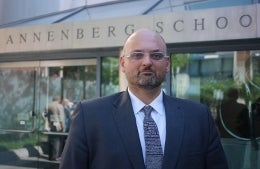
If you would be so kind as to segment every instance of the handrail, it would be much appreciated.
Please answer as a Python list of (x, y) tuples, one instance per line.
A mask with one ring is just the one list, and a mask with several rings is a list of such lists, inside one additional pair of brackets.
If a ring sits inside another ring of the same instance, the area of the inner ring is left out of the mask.
[(32, 133), (36, 131), (35, 129), (31, 130), (22, 130), (8, 129), (1, 129), (0, 127), (0, 133), (3, 132), (16, 133)]
[(69, 134), (66, 132), (55, 132), (49, 131), (46, 131), (42, 132), (43, 134), (50, 135), (61, 135), (66, 136)]
[(32, 110), (33, 124), (33, 128), (30, 130), (26, 130), (12, 129), (8, 129), (0, 128), (0, 134), (4, 132), (13, 133), (34, 133), (36, 130), (37, 129), (34, 122), (35, 120), (35, 115), (33, 111)]

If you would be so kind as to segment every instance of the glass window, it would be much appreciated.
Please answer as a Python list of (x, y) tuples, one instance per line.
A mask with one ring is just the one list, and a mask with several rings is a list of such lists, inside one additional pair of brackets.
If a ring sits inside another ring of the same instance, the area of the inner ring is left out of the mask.
[(33, 122), (33, 113), (35, 104), (34, 95), (35, 91), (34, 89), (36, 81), (36, 72), (34, 68), (29, 67), (27, 68), (18, 67), (13, 69), (9, 68), (0, 68), (0, 75), (1, 79), (0, 84), (0, 98), (1, 102), (0, 111), (0, 129), (27, 130), (32, 130), (34, 126)]
[[(172, 68), (171, 72), (172, 76), (172, 95), (182, 98), (190, 99), (199, 102), (206, 104), (211, 109), (212, 115), (215, 119), (222, 137), (233, 137), (233, 135), (244, 138), (250, 138), (250, 126), (248, 117), (251, 110), (252, 103), (256, 101), (260, 96), (260, 73), (259, 69), (260, 65), (260, 55), (259, 51), (231, 51), (229, 52), (203, 53), (196, 53), (188, 54), (190, 53), (172, 54), (171, 56)], [(225, 130), (219, 120), (220, 113), (222, 113), (224, 123), (231, 134)], [(255, 130), (260, 127), (255, 121)]]
[(191, 10), (203, 9), (210, 8), (222, 7), (235, 6), (247, 5), (255, 3), (257, 3), (252, 0), (220, 0), (195, 0), (197, 1), (191, 0), (187, 0), (183, 1), (187, 4), (187, 8), (189, 8)]
[(117, 92), (119, 91), (119, 66), (118, 57), (103, 57), (101, 61), (101, 94), (102, 96), (106, 96)]
[[(38, 147), (41, 152), (39, 155), (35, 156), (35, 160), (29, 160), (28, 163), (23, 163), (23, 159), (20, 159), (13, 155), (9, 160), (14, 164), (21, 164), (26, 167), (39, 168), (38, 160), (43, 157), (46, 161), (46, 157), (51, 159), (51, 152), (57, 151), (62, 153), (63, 144), (70, 126), (70, 118), (78, 101), (91, 98), (98, 97), (97, 91), (98, 87), (96, 77), (97, 77), (96, 70), (97, 64), (96, 59), (74, 59), (72, 60), (59, 60), (20, 62), (14, 62), (0, 63), (0, 75), (1, 79), (0, 84), (0, 100), (0, 151), (3, 156), (7, 153), (11, 153), (10, 149), (29, 149)], [(58, 168), (58, 163), (47, 163), (43, 164), (48, 168)], [(7, 161), (4, 159), (0, 164), (0, 166), (7, 166), (3, 164)], [(56, 145), (56, 149), (47, 149)]]
[(259, 165), (259, 148), (258, 150), (260, 135), (260, 51), (230, 51), (228, 52), (202, 53), (179, 53), (171, 55), (172, 68), (171, 71), (171, 81), (172, 95), (178, 97), (193, 100), (207, 105), (210, 109), (220, 136), (227, 158), (229, 165), (232, 169), (246, 167), (252, 169)]
[(80, 101), (78, 100), (94, 98), (96, 97), (96, 65), (86, 65), (84, 66), (80, 66), (74, 67), (76, 66), (69, 67), (65, 67), (63, 68), (63, 72), (64, 76), (63, 83), (64, 98), (70, 98), (75, 101)]

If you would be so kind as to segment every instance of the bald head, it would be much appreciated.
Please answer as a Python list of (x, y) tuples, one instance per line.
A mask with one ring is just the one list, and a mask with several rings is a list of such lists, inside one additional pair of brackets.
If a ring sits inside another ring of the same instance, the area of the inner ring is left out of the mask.
[[(124, 54), (128, 53), (130, 48), (132, 49), (133, 45), (138, 46), (138, 43), (147, 44), (147, 46), (151, 47), (149, 42), (156, 42), (157, 48), (160, 48), (160, 50), (165, 52), (166, 54), (167, 52), (165, 40), (164, 40), (161, 35), (154, 31), (149, 29), (140, 29), (138, 30), (129, 36), (124, 45), (123, 50), (123, 54)], [(136, 50), (138, 50), (137, 48)]]

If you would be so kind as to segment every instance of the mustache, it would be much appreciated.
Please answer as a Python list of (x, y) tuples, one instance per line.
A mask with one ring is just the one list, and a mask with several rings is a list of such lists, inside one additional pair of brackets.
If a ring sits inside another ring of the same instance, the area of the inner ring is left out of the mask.
[(152, 71), (153, 73), (153, 70), (151, 66), (147, 66), (143, 68), (139, 71), (141, 72), (146, 71)]

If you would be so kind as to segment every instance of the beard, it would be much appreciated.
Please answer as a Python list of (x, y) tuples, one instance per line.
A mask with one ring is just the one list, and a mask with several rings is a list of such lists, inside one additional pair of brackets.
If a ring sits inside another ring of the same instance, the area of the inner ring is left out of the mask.
[(136, 84), (134, 85), (136, 85), (140, 88), (146, 89), (150, 90), (158, 87), (161, 86), (162, 83), (165, 79), (165, 73), (155, 74), (145, 75), (138, 73), (140, 74), (136, 74), (135, 76), (137, 80), (136, 79)]

